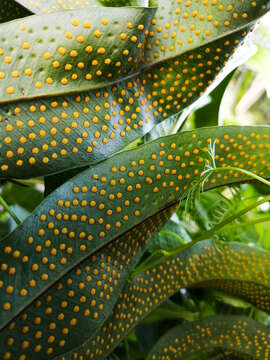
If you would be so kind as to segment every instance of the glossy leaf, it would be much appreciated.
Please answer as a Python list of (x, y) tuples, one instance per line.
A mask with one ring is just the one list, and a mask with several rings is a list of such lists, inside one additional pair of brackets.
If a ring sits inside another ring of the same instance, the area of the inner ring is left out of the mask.
[[(148, 28), (155, 11), (149, 8), (115, 8), (93, 7), (91, 11), (91, 16), (84, 10), (62, 12), (55, 14), (30, 16), (10, 23), (0, 24), (0, 35), (11, 33), (14, 38), (1, 42), (0, 56), (1, 66), (0, 79), (1, 83), (0, 94), (0, 103), (15, 101), (22, 99), (75, 92), (105, 87), (137, 70), (143, 55), (143, 45), (146, 34), (144, 30)], [(16, 55), (13, 51), (16, 46)]]
[[(0, 289), (1, 314), (1, 326), (3, 326), (39, 296), (45, 290), (59, 280), (79, 263), (100, 248), (156, 213), (177, 202), (200, 175), (205, 166), (209, 142), (216, 140), (216, 160), (219, 166), (232, 165), (251, 170), (265, 177), (270, 177), (269, 150), (270, 127), (218, 127), (183, 133), (163, 138), (130, 151), (121, 153), (79, 174), (50, 194), (31, 216), (12, 233), (0, 242), (0, 261), (2, 265)], [(214, 174), (206, 185), (210, 188), (247, 180), (247, 176), (232, 172)], [(248, 153), (252, 150), (252, 155)]]
[[(138, 32), (143, 36), (146, 30), (149, 35), (143, 56), (145, 69), (137, 75), (127, 72), (127, 67), (121, 65), (122, 74), (118, 75), (118, 80), (124, 75), (132, 76), (128, 79), (106, 87), (111, 79), (102, 80), (102, 75), (97, 83), (98, 89), (71, 95), (68, 91), (82, 91), (82, 82), (88, 81), (75, 76), (79, 72), (86, 71), (87, 67), (74, 71), (64, 70), (71, 60), (69, 54), (76, 42), (75, 51), (85, 53), (83, 44), (78, 44), (75, 35), (72, 40), (66, 38), (64, 43), (50, 43), (44, 52), (48, 58), (49, 46), (59, 46), (54, 49), (68, 52), (63, 56), (57, 52), (54, 58), (43, 60), (59, 81), (55, 86), (65, 93), (65, 97), (56, 97), (52, 91), (46, 93), (51, 97), (4, 104), (0, 106), (0, 137), (2, 148), (0, 163), (0, 176), (21, 178), (52, 174), (66, 169), (95, 163), (122, 149), (132, 141), (146, 133), (163, 120), (181, 111), (209, 89), (209, 85), (214, 86), (216, 77), (225, 66), (238, 45), (242, 42), (250, 29), (243, 27), (254, 22), (261, 15), (267, 11), (268, 2), (256, 2), (256, 7), (245, 1), (245, 10), (241, 2), (232, 8), (228, 5), (205, 5), (195, 2), (188, 6), (184, 3), (177, 4), (173, 1), (168, 4), (161, 0), (150, 30), (146, 23), (144, 30), (132, 29), (136, 37)], [(105, 11), (118, 14), (120, 9), (108, 9), (96, 7), (95, 11), (100, 13), (100, 18), (95, 17), (94, 21), (102, 21)], [(23, 74), (20, 78), (2, 79), (10, 84), (3, 88), (11, 88), (10, 82), (22, 82), (23, 88), (26, 83), (24, 78), (29, 78)], [(70, 24), (73, 33), (78, 37), (84, 30), (82, 21), (77, 27)], [(46, 15), (50, 19), (55, 16), (69, 17), (74, 12), (66, 12), (59, 14)], [(95, 42), (112, 45), (105, 34)], [(37, 89), (31, 85), (34, 90), (32, 97), (42, 93), (44, 87)], [(154, 9), (130, 9), (127, 11), (150, 12)], [(93, 56), (103, 59), (104, 55), (95, 53), (97, 49), (93, 49)], [(130, 66), (138, 66), (138, 55), (131, 62), (137, 61)], [(100, 22), (98, 27), (110, 29)], [(4, 94), (15, 100), (14, 94)], [(210, 46), (198, 47), (211, 41)], [(93, 26), (89, 31), (89, 37), (95, 29)], [(33, 84), (31, 75), (27, 84)], [(74, 73), (75, 79), (67, 83)], [(96, 83), (90, 80), (89, 87)], [(46, 82), (45, 88), (52, 88)], [(234, 33), (239, 27), (243, 30)], [(26, 53), (32, 52), (31, 47)], [(30, 18), (26, 21), (34, 21)]]
[[(212, 2), (208, 2), (190, 1), (190, 2), (159, 0), (151, 0), (149, 5), (158, 8), (156, 15), (152, 22), (152, 26), (150, 36), (146, 46), (146, 63), (155, 63), (166, 58), (171, 58), (176, 56), (195, 47), (205, 44), (249, 24), (270, 9), (270, 3), (266, 0), (262, 0), (252, 3), (247, 0), (232, 3), (230, 0), (225, 0), (220, 3), (216, 1)], [(115, 0), (111, 1), (107, 0), (98, 1), (94, 0), (87, 1), (82, 1), (76, 4), (68, 4), (67, 0), (61, 1), (61, 4), (57, 4), (57, 0), (47, 0), (43, 9), (49, 9), (55, 6), (54, 10), (63, 10), (62, 4), (66, 8), (83, 7), (87, 7), (96, 3), (116, 5), (122, 2), (121, 6), (128, 6), (136, 3), (136, 1), (130, 0)], [(35, 0), (30, 3), (26, 0), (17, 1), (30, 9), (33, 13), (38, 14), (44, 12), (37, 0)]]
[[(96, 359), (104, 359), (127, 334), (136, 325), (160, 304), (182, 288), (191, 287), (221, 289), (225, 292), (247, 300), (257, 307), (265, 311), (270, 311), (270, 279), (269, 275), (270, 253), (262, 250), (238, 243), (225, 244), (219, 248), (217, 244), (207, 240), (186, 248), (173, 257), (169, 258), (160, 264), (134, 278), (130, 284), (126, 284), (112, 312), (94, 341), (88, 342), (74, 351), (56, 360), (70, 360), (76, 356), (88, 354)], [(128, 313), (129, 317), (124, 316)]]
[(264, 360), (268, 358), (269, 354), (270, 339), (268, 335), (269, 331), (267, 327), (247, 317), (233, 316), (215, 316), (215, 317), (203, 319), (195, 322), (186, 323), (174, 328), (162, 337), (154, 347), (148, 356), (146, 360), (178, 359), (182, 360), (187, 359), (193, 354), (213, 348), (216, 349), (235, 351), (239, 354), (247, 355), (258, 360)]
[(2, 23), (27, 16), (31, 14), (30, 11), (27, 10), (22, 6), (13, 1), (7, 0), (3, 0), (1, 1), (0, 14), (0, 23)]
[[(112, 242), (85, 260), (64, 276), (27, 308), (5, 328), (0, 332), (0, 358), (4, 359), (10, 355), (10, 358), (22, 356), (33, 359), (51, 359), (77, 346), (90, 337), (94, 337), (110, 313), (129, 275), (149, 245), (149, 241), (154, 233), (158, 232), (160, 228), (172, 213), (176, 206), (173, 206), (155, 215)], [(64, 249), (63, 243), (56, 251), (66, 250), (68, 254), (71, 247)], [(52, 263), (47, 262), (47, 267), (52, 271)], [(30, 287), (34, 287), (34, 280), (30, 280)]]
[[(153, 126), (172, 114), (179, 111), (200, 96), (208, 87), (222, 67), (228, 55), (235, 50), (235, 41), (240, 41), (244, 37), (242, 32), (230, 35), (230, 41), (225, 42), (226, 51), (219, 52), (224, 46), (224, 38), (211, 44), (210, 54), (208, 46), (183, 55), (179, 60), (171, 60), (166, 63), (166, 68), (159, 65), (137, 77), (136, 81), (126, 80), (103, 90), (71, 95), (59, 98), (26, 101), (0, 107), (0, 115), (3, 119), (0, 123), (0, 134), (2, 148), (0, 162), (0, 177), (11, 177), (24, 178), (54, 173), (71, 168), (97, 162), (122, 149), (133, 140), (149, 131)], [(169, 88), (171, 93), (165, 99), (163, 95), (168, 93)], [(150, 79), (157, 79), (157, 83), (148, 80)]]

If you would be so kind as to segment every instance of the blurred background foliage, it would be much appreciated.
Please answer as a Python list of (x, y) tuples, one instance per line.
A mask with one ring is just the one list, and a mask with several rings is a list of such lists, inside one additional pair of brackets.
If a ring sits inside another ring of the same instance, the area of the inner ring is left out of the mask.
[[(206, 237), (215, 239), (218, 247), (219, 239), (226, 242), (233, 241), (243, 242), (251, 246), (255, 246), (270, 250), (270, 194), (270, 190), (268, 186), (249, 183), (233, 188), (222, 187), (200, 195), (195, 201), (195, 205), (191, 208), (186, 207), (185, 200), (181, 202), (178, 210), (153, 241), (145, 257), (162, 254), (176, 248), (181, 248), (192, 241)], [(225, 77), (214, 91), (178, 116), (168, 119), (154, 129), (144, 137), (135, 141), (130, 147), (135, 147), (152, 140), (160, 136), (200, 127), (235, 124), (255, 125), (270, 124), (270, 71), (266, 71), (270, 65), (270, 17), (266, 16), (250, 37), (247, 47), (251, 56), (242, 64)], [(164, 333), (172, 327), (186, 321), (191, 321), (221, 313), (225, 314), (246, 315), (270, 326), (270, 319), (269, 315), (255, 308), (250, 304), (238, 298), (229, 296), (219, 291), (195, 289), (183, 289), (158, 308), (130, 333), (123, 343), (111, 354), (111, 359), (120, 360), (142, 360), (160, 337)], [(21, 181), (2, 181), (0, 188), (1, 196), (21, 221), (25, 219), (39, 204), (50, 191), (51, 184), (45, 189), (44, 180), (41, 178)], [(0, 204), (0, 238), (2, 238), (17, 226), (15, 222)], [(207, 359), (212, 360), (223, 359), (219, 352), (214, 351), (192, 356), (189, 360), (199, 360)], [(226, 224), (218, 231), (210, 231), (224, 222), (235, 215), (235, 219)], [(248, 207), (253, 208), (240, 217), (239, 212)], [(262, 204), (255, 206), (260, 199)]]

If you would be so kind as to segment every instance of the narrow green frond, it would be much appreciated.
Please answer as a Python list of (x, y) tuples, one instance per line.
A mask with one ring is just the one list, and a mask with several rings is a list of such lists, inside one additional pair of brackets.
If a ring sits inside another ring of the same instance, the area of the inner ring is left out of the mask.
[(215, 349), (228, 350), (231, 352), (249, 356), (254, 359), (261, 360), (266, 360), (269, 356), (270, 339), (268, 335), (269, 329), (260, 323), (246, 317), (234, 316), (217, 316), (204, 319), (189, 323), (186, 323), (172, 329), (161, 338), (148, 356), (146, 360), (178, 359), (182, 360), (187, 359), (192, 355), (206, 350)]

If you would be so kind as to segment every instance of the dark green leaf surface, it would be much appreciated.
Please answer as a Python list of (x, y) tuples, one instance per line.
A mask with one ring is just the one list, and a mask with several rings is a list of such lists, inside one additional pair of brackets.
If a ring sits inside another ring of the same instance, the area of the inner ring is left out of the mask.
[[(254, 2), (247, 0), (232, 2), (231, 0), (215, 1), (198, 1), (157, 0), (150, 1), (150, 5), (158, 8), (155, 18), (152, 21), (152, 26), (150, 30), (150, 37), (146, 45), (146, 63), (151, 64), (162, 61), (165, 59), (177, 56), (184, 52), (207, 43), (249, 24), (270, 9), (270, 3), (266, 0), (261, 0)], [(20, 2), (35, 14), (46, 12), (54, 6), (54, 10), (60, 11), (64, 8), (87, 7), (95, 4), (94, 0), (77, 2), (77, 4), (68, 4), (68, 0), (61, 0), (60, 3), (56, 0), (47, 0), (43, 7), (35, 0), (30, 3), (26, 0)], [(103, 0), (98, 3), (113, 6), (118, 5), (125, 6), (138, 4), (143, 5), (148, 5), (147, 2), (130, 1), (120, 0)]]
[(68, 170), (56, 175), (52, 175), (44, 177), (44, 181), (45, 189), (44, 193), (45, 197), (47, 196), (57, 188), (76, 175), (88, 168), (89, 167), (84, 167), (82, 168), (77, 168)]
[(97, 162), (122, 149), (135, 139), (145, 134), (158, 123), (189, 105), (206, 91), (224, 66), (230, 56), (247, 33), (242, 31), (231, 35), (225, 39), (220, 39), (208, 46), (189, 52), (176, 59), (168, 60), (165, 66), (157, 65), (150, 70), (142, 73), (135, 78), (121, 82), (107, 88), (68, 96), (37, 100), (25, 101), (0, 107), (0, 141), (2, 146), (0, 160), (0, 177), (11, 177), (24, 178), (51, 174), (67, 169)]
[[(176, 206), (173, 206), (152, 217), (100, 250), (77, 266), (49, 289), (33, 303), (7, 327), (0, 334), (0, 358), (4, 360), (8, 353), (11, 359), (16, 356), (24, 356), (29, 359), (50, 359), (81, 344), (89, 337), (93, 338), (109, 315), (130, 272), (137, 263), (148, 246), (150, 238), (168, 219)], [(72, 247), (64, 249), (68, 252)], [(48, 267), (52, 265), (47, 262)], [(59, 249), (63, 249), (63, 244)], [(14, 340), (19, 337), (19, 341)]]
[[(235, 127), (207, 128), (162, 138), (133, 150), (121, 153), (79, 174), (50, 194), (31, 216), (12, 233), (0, 242), (1, 280), (0, 284), (1, 322), (2, 326), (57, 280), (98, 249), (158, 212), (179, 200), (205, 167), (206, 154), (210, 143), (216, 140), (216, 161), (219, 166), (231, 165), (245, 168), (265, 177), (270, 177), (269, 150), (270, 127)], [(209, 188), (246, 180), (247, 176), (237, 173), (215, 173), (206, 185)], [(33, 280), (35, 285), (31, 286)]]
[(93, 7), (90, 14), (83, 9), (52, 14), (27, 17), (16, 21), (0, 25), (0, 37), (10, 33), (13, 37), (1, 42), (0, 55), (1, 66), (0, 81), (0, 103), (15, 101), (22, 99), (81, 91), (104, 87), (124, 77), (138, 69), (143, 55), (143, 44), (147, 33), (143, 30), (148, 28), (155, 11), (149, 8), (115, 8)]
[(184, 319), (188, 321), (193, 321), (198, 319), (199, 317), (199, 312), (192, 312), (188, 310), (183, 306), (180, 306), (171, 301), (167, 301), (160, 306), (154, 311), (144, 320), (144, 324), (146, 324), (155, 323), (163, 320), (172, 319)]
[(225, 349), (246, 355), (258, 360), (265, 360), (269, 358), (269, 350), (270, 344), (269, 329), (258, 322), (246, 317), (234, 316), (215, 316), (215, 317), (204, 319), (194, 322), (184, 324), (172, 329), (160, 339), (148, 356), (146, 360), (180, 359), (182, 360), (187, 359), (193, 354), (213, 348), (218, 348)]
[[(220, 289), (229, 294), (235, 294), (239, 297), (247, 300), (259, 308), (270, 312), (270, 278), (269, 274), (270, 258), (270, 253), (262, 250), (238, 243), (230, 243), (218, 248), (217, 244), (207, 240), (196, 244), (183, 250), (173, 257), (134, 278), (131, 284), (125, 286), (112, 312), (94, 341), (87, 342), (81, 347), (56, 360), (71, 360), (76, 356), (88, 354), (90, 359), (104, 359), (126, 335), (137, 324), (160, 304), (182, 288), (191, 287), (205, 287)], [(124, 316), (128, 313), (129, 317)]]
[(207, 105), (200, 108), (195, 112), (195, 122), (196, 128), (208, 126), (217, 126), (219, 123), (219, 114), (220, 108), (225, 91), (233, 76), (234, 72), (231, 72), (215, 89), (211, 94), (210, 96), (211, 100), (210, 101)]
[[(0, 23), (2, 23), (10, 21), (14, 19), (21, 18), (30, 15), (31, 13), (23, 7), (15, 2), (10, 0), (2, 0), (0, 6)], [(2, 43), (2, 38), (1, 41)]]
[[(52, 174), (66, 169), (96, 162), (122, 149), (131, 142), (151, 130), (155, 124), (179, 112), (194, 101), (206, 91), (226, 64), (232, 54), (248, 33), (248, 29), (239, 32), (239, 29), (252, 23), (268, 10), (268, 1), (263, 1), (251, 3), (247, 1), (231, 5), (229, 1), (218, 3), (177, 2), (160, 0), (157, 4), (159, 7), (150, 28), (147, 23), (142, 21), (143, 13), (149, 21), (149, 14), (153, 15), (153, 9), (112, 9), (97, 7), (92, 9), (93, 17), (83, 10), (48, 15), (48, 27), (52, 27), (53, 31), (59, 34), (55, 42), (51, 42), (52, 37), (44, 35), (44, 43), (34, 45), (44, 50), (40, 57), (44, 65), (44, 72), (36, 71), (27, 65), (33, 75), (27, 76), (23, 73), (17, 78), (12, 78), (13, 63), (3, 65), (9, 69), (2, 82), (2, 91), (14, 92), (10, 94), (5, 93), (0, 101), (18, 100), (14, 90), (19, 91), (28, 83), (27, 92), (22, 96), (39, 96), (46, 93), (50, 98), (37, 99), (2, 105), (0, 109), (0, 138), (2, 146), (0, 162), (0, 176), (21, 178)], [(107, 16), (110, 25), (114, 15), (120, 11), (124, 13), (118, 20), (123, 26), (117, 29), (114, 39), (121, 34), (131, 33), (124, 41), (119, 37), (117, 50), (111, 54), (112, 39), (109, 35), (111, 26), (105, 25), (101, 22)], [(145, 69), (137, 75), (131, 76), (139, 62), (139, 54), (143, 47), (137, 48), (146, 32), (148, 36), (143, 55)], [(107, 70), (121, 61), (120, 74), (115, 73), (118, 81), (124, 74), (132, 77), (128, 80), (107, 86), (113, 79), (105, 76), (116, 72)], [(32, 33), (28, 33), (28, 22), (36, 18), (29, 18), (25, 24), (26, 30), (17, 30), (20, 36), (36, 36), (39, 32), (46, 33), (43, 25), (37, 24)], [(72, 14), (83, 12), (82, 18), (94, 23), (90, 29), (85, 29), (81, 20), (77, 26), (72, 25), (72, 21), (77, 19)], [(52, 94), (82, 91), (86, 82), (89, 89), (98, 85), (99, 90), (57, 97)], [(66, 18), (62, 29), (56, 29), (54, 16)], [(132, 12), (142, 14), (136, 25), (145, 25), (138, 28), (134, 26), (134, 19), (127, 14)], [(86, 34), (94, 41), (93, 51), (89, 55), (85, 51), (88, 45)], [(85, 75), (88, 67), (90, 63), (90, 74), (95, 76), (89, 81), (76, 75)], [(102, 63), (105, 58), (111, 60), (109, 53), (116, 60), (109, 65)], [(31, 41), (29, 49), (22, 49), (27, 54), (34, 54)], [(98, 53), (98, 44), (108, 52), (103, 55)], [(119, 49), (119, 43), (123, 45), (122, 51), (128, 50), (128, 55), (123, 56)], [(47, 84), (47, 72), (50, 79), (58, 79), (51, 85)], [(98, 76), (99, 66), (106, 69), (103, 75)], [(64, 27), (74, 38), (65, 38)], [(97, 29), (103, 34), (97, 39), (94, 34)], [(79, 54), (74, 58), (69, 54), (73, 49)], [(98, 67), (92, 64), (92, 60), (100, 61)], [(71, 70), (65, 70), (67, 64), (74, 66)], [(79, 63), (84, 63), (84, 69), (77, 68)], [(84, 43), (77, 43), (78, 35), (80, 40), (85, 39)], [(136, 54), (129, 53), (131, 44), (133, 49)], [(211, 42), (203, 48), (196, 47)], [(24, 66), (23, 58), (19, 65)]]

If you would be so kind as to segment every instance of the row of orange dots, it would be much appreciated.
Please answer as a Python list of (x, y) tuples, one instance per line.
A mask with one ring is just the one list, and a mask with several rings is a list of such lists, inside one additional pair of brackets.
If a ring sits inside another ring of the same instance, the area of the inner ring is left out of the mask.
[[(131, 285), (127, 285), (123, 291), (118, 302), (114, 308), (113, 313), (104, 325), (98, 337), (94, 340), (88, 343), (83, 354), (88, 353), (90, 359), (95, 359), (105, 355), (119, 342), (123, 335), (131, 329), (151, 311), (162, 302), (181, 288), (205, 281), (209, 283), (210, 279), (220, 279), (224, 282), (227, 278), (233, 281), (238, 278), (249, 279), (251, 271), (250, 266), (254, 271), (253, 281), (262, 281), (262, 286), (268, 283), (267, 269), (269, 268), (270, 260), (266, 253), (259, 250), (257, 254), (240, 245), (239, 248), (226, 245), (222, 253), (212, 246), (210, 242), (205, 242), (195, 246), (197, 251), (191, 255), (188, 254), (189, 250), (166, 261), (141, 275), (137, 276)], [(263, 275), (255, 280), (256, 276), (256, 268), (261, 270), (264, 269)], [(256, 294), (258, 299), (261, 295), (263, 305), (264, 292)], [(248, 295), (243, 290), (241, 296), (249, 299)], [(243, 263), (248, 264), (244, 270), (241, 268)], [(128, 318), (124, 315), (128, 312), (130, 315)], [(257, 287), (250, 290), (258, 291)], [(228, 291), (230, 287), (222, 289)], [(269, 296), (267, 300), (269, 308)]]
[[(138, 260), (144, 251), (151, 237), (168, 219), (175, 207), (171, 207), (149, 219), (105, 247), (86, 260), (78, 267), (55, 284), (48, 292), (37, 299), (33, 305), (24, 312), (16, 320), (11, 322), (1, 333), (0, 340), (0, 358), (4, 360), (12, 359), (16, 355), (20, 360), (33, 358), (33, 351), (37, 358), (44, 356), (54, 356), (69, 350), (70, 340), (74, 346), (76, 341), (80, 344), (85, 336), (89, 336), (92, 331), (97, 328), (97, 322), (101, 322), (105, 315), (105, 310), (108, 314), (108, 302), (113, 302), (114, 298), (118, 296), (118, 290), (122, 283), (126, 280), (126, 276)], [(20, 340), (16, 341), (18, 330), (20, 334)], [(66, 244), (59, 244), (62, 249)], [(45, 347), (44, 339), (47, 339)], [(87, 326), (89, 330), (85, 331)]]

